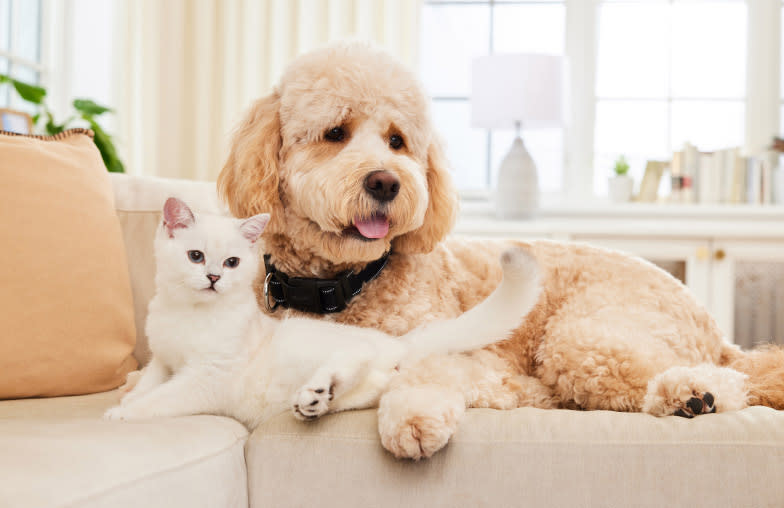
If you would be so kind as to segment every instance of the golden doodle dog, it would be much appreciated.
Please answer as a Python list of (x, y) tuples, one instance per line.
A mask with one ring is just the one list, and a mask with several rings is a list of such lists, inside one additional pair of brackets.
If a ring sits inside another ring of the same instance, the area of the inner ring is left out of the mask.
[[(414, 75), (383, 52), (357, 44), (328, 47), (300, 57), (291, 64), (273, 93), (257, 101), (239, 126), (227, 161), (219, 177), (219, 192), (240, 218), (271, 211), (272, 220), (263, 236), (270, 266), (289, 277), (332, 279), (350, 269), (357, 273), (390, 251), (386, 265), (342, 311), (321, 316), (326, 318), (400, 335), (427, 321), (458, 316), (486, 297), (500, 280), (499, 253), (507, 243), (446, 238), (454, 223), (458, 204), (442, 149), (428, 114), (428, 101)], [(705, 413), (731, 411), (758, 404), (784, 409), (784, 351), (775, 347), (745, 353), (725, 340), (712, 318), (681, 283), (645, 260), (589, 246), (542, 241), (523, 244), (536, 257), (542, 269), (543, 292), (538, 303), (509, 340), (470, 354), (432, 357), (401, 373), (379, 403), (379, 429), (383, 446), (398, 457), (418, 459), (430, 456), (448, 442), (467, 406), (507, 409), (525, 406), (646, 412), (658, 416), (675, 415), (691, 417)], [(258, 280), (259, 305), (269, 305), (268, 285)], [(275, 311), (281, 316), (299, 311), (290, 308)]]

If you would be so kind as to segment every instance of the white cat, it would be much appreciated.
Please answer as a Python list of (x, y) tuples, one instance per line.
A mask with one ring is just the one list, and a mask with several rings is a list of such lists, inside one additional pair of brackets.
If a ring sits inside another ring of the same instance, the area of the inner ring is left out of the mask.
[(322, 320), (299, 318), (277, 320), (259, 311), (252, 285), (260, 263), (256, 242), (270, 218), (266, 213), (245, 220), (193, 214), (184, 202), (170, 197), (164, 207), (164, 218), (155, 239), (157, 293), (150, 303), (146, 330), (153, 356), (135, 387), (105, 417), (111, 419), (130, 419), (208, 413), (234, 417), (250, 428), (290, 408), (298, 419), (309, 420), (330, 412), (375, 406), (391, 380), (402, 368), (428, 355), (458, 352), (480, 348), (507, 337), (536, 302), (539, 294), (539, 270), (534, 259), (519, 247), (502, 254), (503, 281), (487, 299), (454, 320), (429, 323), (397, 339), (374, 329), (353, 327)]

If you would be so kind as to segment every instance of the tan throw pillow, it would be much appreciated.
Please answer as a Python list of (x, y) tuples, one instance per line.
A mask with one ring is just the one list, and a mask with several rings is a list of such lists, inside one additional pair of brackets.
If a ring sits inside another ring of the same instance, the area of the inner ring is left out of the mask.
[(111, 183), (90, 131), (75, 129), (53, 137), (22, 136), (0, 133), (0, 323), (0, 398), (71, 395), (98, 392), (116, 388), (137, 365), (132, 355), (135, 339), (133, 306), (127, 265), (119, 221), (115, 213)]

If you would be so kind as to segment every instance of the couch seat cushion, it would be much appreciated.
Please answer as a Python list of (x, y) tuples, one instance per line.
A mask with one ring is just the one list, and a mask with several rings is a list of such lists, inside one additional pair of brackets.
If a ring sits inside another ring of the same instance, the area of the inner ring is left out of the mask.
[(247, 433), (243, 426), (231, 419), (211, 416), (197, 416), (151, 420), (143, 422), (117, 422), (100, 420), (103, 412), (118, 401), (116, 391), (83, 396), (5, 401), (0, 402), (0, 507), (138, 507), (247, 507), (246, 471), (243, 450)]
[(677, 417), (657, 418), (648, 415), (599, 411), (587, 412), (525, 408), (508, 411), (470, 409), (449, 445), (431, 458), (417, 463), (395, 459), (379, 445), (376, 411), (360, 411), (335, 414), (313, 423), (301, 423), (287, 413), (255, 429), (246, 447), (251, 507), (286, 506), (426, 506), (430, 507), (525, 506), (539, 507), (614, 506), (712, 506), (784, 506), (784, 417), (784, 413), (760, 406), (737, 412), (701, 416), (691, 420)]

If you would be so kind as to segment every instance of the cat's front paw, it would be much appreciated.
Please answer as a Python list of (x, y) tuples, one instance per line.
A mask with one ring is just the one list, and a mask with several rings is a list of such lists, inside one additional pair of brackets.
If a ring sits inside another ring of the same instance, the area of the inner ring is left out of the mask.
[(103, 419), (108, 420), (128, 420), (127, 413), (128, 413), (125, 407), (121, 406), (117, 406), (109, 409), (103, 414)]
[(129, 406), (124, 405), (120, 405), (107, 410), (102, 417), (107, 420), (123, 421), (148, 419), (154, 416), (153, 414), (148, 414), (140, 408), (129, 408)]
[(306, 386), (301, 388), (295, 396), (292, 408), (293, 413), (296, 418), (305, 421), (313, 420), (325, 414), (329, 411), (329, 404), (334, 395), (334, 385), (330, 386), (316, 386), (312, 387)]

